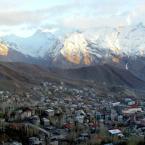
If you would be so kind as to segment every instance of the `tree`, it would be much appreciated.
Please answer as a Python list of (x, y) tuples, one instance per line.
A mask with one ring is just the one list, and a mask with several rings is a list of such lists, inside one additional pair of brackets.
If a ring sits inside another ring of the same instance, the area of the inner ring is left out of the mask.
[(141, 145), (138, 143), (142, 141), (142, 138), (138, 136), (132, 136), (128, 138), (128, 140), (127, 145)]

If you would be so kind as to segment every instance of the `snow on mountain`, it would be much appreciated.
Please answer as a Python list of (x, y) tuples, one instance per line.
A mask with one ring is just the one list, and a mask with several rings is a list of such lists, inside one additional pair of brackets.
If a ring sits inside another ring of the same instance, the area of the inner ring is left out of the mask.
[(133, 56), (140, 55), (144, 56), (145, 52), (145, 27), (140, 22), (140, 24), (133, 26), (122, 27), (114, 28), (101, 28), (98, 30), (91, 32), (89, 31), (84, 33), (84, 34), (89, 42), (94, 44), (96, 48), (101, 48), (109, 51), (110, 50), (113, 54), (124, 56), (122, 55)]
[(13, 35), (6, 36), (0, 39), (6, 43), (7, 43), (8, 47), (13, 49), (26, 55), (28, 55), (34, 57), (39, 57), (43, 58), (47, 53), (52, 53), (53, 49), (55, 49), (58, 42), (59, 41), (53, 34), (40, 31), (39, 29), (35, 34), (29, 37), (25, 38), (20, 37)]
[(91, 59), (88, 49), (87, 44), (88, 46), (88, 44), (83, 35), (84, 34), (78, 33), (74, 33), (72, 34), (67, 38), (66, 38), (64, 42), (64, 47), (60, 50), (62, 51), (60, 51), (63, 56), (69, 61), (76, 64), (80, 64), (81, 60), (85, 63), (83, 64), (90, 64), (91, 62), (90, 58)]
[(79, 63), (87, 64), (91, 64), (91, 62), (98, 62), (98, 60), (106, 58), (112, 58), (112, 61), (119, 62), (120, 58), (124, 57), (124, 56), (128, 57), (145, 56), (145, 29), (144, 25), (140, 23), (141, 24), (123, 27), (124, 26), (115, 28), (105, 27), (91, 30), (87, 30), (83, 32), (79, 32), (65, 33), (61, 34), (61, 39), (59, 36), (59, 32), (52, 34), (50, 32), (46, 32), (39, 30), (33, 35), (29, 37), (25, 38), (20, 37), (12, 35), (6, 36), (1, 38), (1, 41), (7, 44), (8, 48), (15, 50), (22, 53), (22, 54), (37, 58), (47, 59), (50, 55), (52, 59), (57, 59), (61, 55), (68, 61), (75, 64), (81, 64)]

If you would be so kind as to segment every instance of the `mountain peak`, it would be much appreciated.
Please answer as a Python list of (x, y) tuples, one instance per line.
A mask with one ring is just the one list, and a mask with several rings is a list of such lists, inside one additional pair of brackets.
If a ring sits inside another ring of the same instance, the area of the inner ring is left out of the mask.
[(67, 60), (75, 64), (80, 64), (81, 62), (82, 60), (84, 64), (89, 64), (91, 63), (91, 59), (88, 51), (87, 48), (88, 43), (87, 42), (83, 34), (79, 32), (75, 32), (65, 39), (64, 43), (64, 47), (61, 49), (61, 53), (66, 59)]
[(44, 31), (40, 29), (39, 29), (32, 35), (35, 36), (55, 36), (53, 34), (47, 31)]
[(46, 33), (40, 30), (38, 30), (30, 37), (35, 36), (41, 36), (46, 35)]

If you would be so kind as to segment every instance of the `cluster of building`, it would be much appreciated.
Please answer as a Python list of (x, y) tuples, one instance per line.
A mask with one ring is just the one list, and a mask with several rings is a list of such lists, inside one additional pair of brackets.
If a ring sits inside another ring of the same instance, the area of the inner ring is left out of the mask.
[[(18, 94), (7, 92), (1, 91), (0, 94), (1, 107), (0, 108), (0, 128), (2, 133), (7, 133), (7, 129), (13, 131), (20, 132), (21, 134), (25, 134), (25, 137), (20, 136), (18, 140), (9, 134), (9, 138), (1, 143), (5, 144), (3, 145), (10, 144), (19, 145), (23, 144), (32, 145), (58, 145), (81, 144), (85, 143), (91, 144), (95, 143), (102, 144), (102, 142), (111, 144), (123, 142), (127, 141), (130, 136), (134, 136), (138, 137), (143, 140), (145, 136), (145, 100), (141, 99), (131, 96), (122, 96), (121, 98), (116, 96), (109, 97), (109, 96), (104, 97), (98, 96), (94, 88), (84, 87), (86, 88), (77, 88), (70, 86), (66, 85), (62, 82), (58, 84), (57, 83), (43, 82), (40, 87), (34, 87), (31, 91), (23, 93), (20, 98)], [(11, 136), (11, 140), (9, 139)]]

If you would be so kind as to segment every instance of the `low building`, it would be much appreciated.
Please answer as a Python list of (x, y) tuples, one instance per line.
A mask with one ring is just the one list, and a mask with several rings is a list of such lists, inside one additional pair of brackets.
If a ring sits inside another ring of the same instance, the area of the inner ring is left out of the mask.
[(42, 122), (44, 126), (46, 126), (50, 125), (50, 120), (46, 118), (42, 118)]
[(39, 116), (35, 116), (37, 115), (33, 116), (30, 118), (29, 117), (29, 121), (33, 124), (38, 125), (40, 124), (40, 120)]
[(54, 116), (55, 112), (53, 109), (47, 109), (46, 111), (45, 109), (45, 114), (49, 117), (50, 117)]
[(24, 118), (28, 118), (32, 116), (32, 110), (28, 108), (24, 110), (23, 111), (20, 115), (21, 116), (21, 120), (26, 119)]
[(121, 113), (126, 114), (133, 114), (139, 112), (143, 112), (142, 109), (143, 108), (128, 108), (121, 111), (123, 112)]
[(31, 137), (30, 139), (29, 137), (29, 145), (40, 145), (42, 142), (38, 139), (40, 138), (35, 137)]
[(114, 137), (123, 137), (125, 135), (123, 135), (121, 130), (117, 129), (111, 129), (113, 130), (108, 130), (111, 136)]
[(79, 123), (84, 123), (84, 118), (86, 118), (82, 115), (79, 115), (75, 117), (75, 121)]

